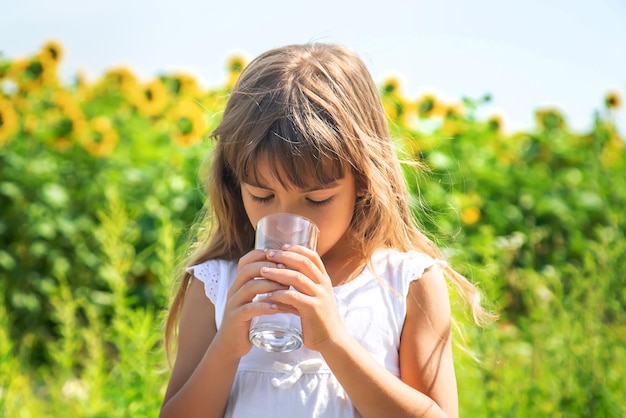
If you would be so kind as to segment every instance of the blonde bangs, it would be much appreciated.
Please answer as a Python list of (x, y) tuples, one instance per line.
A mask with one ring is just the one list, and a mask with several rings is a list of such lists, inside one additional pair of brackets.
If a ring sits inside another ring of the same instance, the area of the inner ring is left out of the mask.
[(240, 113), (240, 120), (255, 121), (247, 124), (225, 121), (216, 132), (223, 147), (222, 159), (237, 183), (245, 182), (259, 184), (268, 184), (259, 178), (258, 167), (260, 159), (264, 159), (274, 170), (274, 175), (285, 188), (310, 188), (327, 184), (345, 176), (345, 169), (354, 164), (354, 156), (346, 154), (346, 139), (332, 115), (338, 113), (331, 101), (321, 99), (328, 92), (320, 91), (319, 86), (303, 86), (301, 82), (292, 79), (281, 89), (269, 89), (264, 91), (248, 92), (240, 96), (238, 109), (231, 109), (233, 113)]

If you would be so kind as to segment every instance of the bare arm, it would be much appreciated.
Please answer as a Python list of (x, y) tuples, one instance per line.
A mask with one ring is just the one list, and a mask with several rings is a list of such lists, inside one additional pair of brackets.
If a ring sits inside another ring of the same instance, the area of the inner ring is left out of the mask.
[(330, 280), (320, 259), (310, 250), (297, 246), (287, 251), (277, 252), (269, 259), (292, 267), (292, 269), (261, 269), (262, 277), (295, 287), (298, 291), (278, 291), (273, 293), (272, 299), (290, 306), (301, 316), (305, 346), (320, 352), (362, 416), (367, 417), (457, 417), (457, 396), (450, 338), (450, 306), (445, 278), (439, 268), (433, 268), (411, 284), (407, 298), (407, 315), (400, 342), (400, 380), (376, 361), (364, 347), (348, 332), (338, 312)]
[(215, 318), (215, 307), (205, 295), (203, 282), (193, 279), (186, 293), (181, 314), (179, 329), (178, 348), (175, 364), (161, 409), (160, 417), (222, 417), (241, 357), (250, 351), (252, 346), (248, 337), (251, 317), (258, 315), (275, 313), (278, 307), (266, 302), (251, 302), (255, 295), (285, 288), (282, 285), (265, 280), (254, 280), (259, 274), (260, 266), (276, 266), (272, 263), (268, 263), (263, 251), (252, 251), (240, 259), (237, 276), (230, 288), (220, 329), (216, 331)]
[(458, 417), (458, 395), (451, 343), (451, 325), (450, 304), (446, 281), (439, 268), (434, 267), (423, 275), (421, 279), (412, 282), (407, 300), (407, 315), (401, 339), (400, 354), (401, 378), (404, 382), (433, 399), (448, 417)]
[(419, 280), (412, 283), (407, 301), (408, 305), (407, 317), (403, 331), (400, 350), (401, 381), (376, 362), (362, 346), (346, 333), (336, 340), (330, 339), (320, 350), (325, 359), (363, 417), (379, 417), (383, 416), (406, 417), (454, 417), (458, 416), (456, 384), (450, 342), (450, 319), (448, 295), (445, 280), (438, 269), (432, 269)]
[(175, 363), (163, 403), (160, 417), (183, 416), (191, 418), (197, 416), (210, 417), (222, 417), (239, 361), (238, 357), (221, 348), (219, 343), (213, 340), (216, 334), (214, 305), (205, 296), (202, 282), (194, 278), (186, 295), (180, 319), (178, 349)]

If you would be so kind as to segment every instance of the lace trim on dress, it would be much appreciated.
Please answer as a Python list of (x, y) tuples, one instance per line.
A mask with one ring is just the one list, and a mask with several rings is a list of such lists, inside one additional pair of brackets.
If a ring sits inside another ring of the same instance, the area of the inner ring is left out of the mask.
[(212, 303), (216, 304), (217, 300), (218, 288), (220, 276), (220, 264), (212, 260), (204, 263), (192, 266), (187, 268), (186, 271), (204, 283), (205, 293)]
[(415, 263), (409, 268), (405, 277), (409, 278), (409, 281), (412, 281), (420, 279), (424, 273), (434, 266), (438, 266), (442, 268), (446, 268), (450, 265), (444, 260), (440, 259), (432, 259), (430, 263), (426, 265), (420, 264)]

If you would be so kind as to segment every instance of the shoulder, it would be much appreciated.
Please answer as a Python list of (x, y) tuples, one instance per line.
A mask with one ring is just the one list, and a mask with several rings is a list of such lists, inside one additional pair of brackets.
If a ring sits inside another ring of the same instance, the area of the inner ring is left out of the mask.
[(213, 279), (215, 276), (219, 276), (224, 269), (228, 269), (232, 266), (236, 267), (236, 263), (234, 261), (219, 259), (211, 259), (195, 264), (186, 267), (186, 271), (195, 277), (202, 281), (209, 280)]
[(457, 407), (456, 383), (451, 343), (451, 332), (452, 322), (447, 285), (442, 269), (433, 267), (425, 271), (419, 280), (411, 282), (406, 300), (408, 305), (400, 343), (400, 360), (402, 380), (406, 383), (429, 396), (445, 411), (455, 415)]
[(379, 268), (384, 268), (389, 270), (400, 271), (413, 276), (413, 280), (419, 279), (425, 272), (435, 265), (440, 265), (444, 266), (446, 263), (443, 259), (434, 258), (424, 253), (414, 250), (404, 252), (394, 249), (386, 248), (375, 251), (372, 257), (373, 264)]
[(236, 271), (237, 265), (234, 261), (216, 259), (212, 259), (196, 264), (192, 265), (186, 268), (186, 272), (194, 277), (204, 284), (205, 295), (214, 303), (223, 289), (227, 289), (230, 285), (230, 282)]
[(436, 264), (424, 271), (419, 280), (410, 281), (407, 302), (409, 304), (415, 304), (424, 312), (430, 312), (434, 316), (439, 316), (445, 319), (450, 316), (449, 308), (450, 304), (449, 300), (448, 285), (442, 269)]
[(424, 253), (413, 250), (404, 252), (393, 249), (379, 249), (372, 255), (372, 266), (376, 273), (385, 278), (394, 288), (403, 290), (403, 294), (406, 295), (411, 284), (413, 282), (431, 275), (441, 274), (441, 268), (432, 268), (437, 266), (444, 267), (446, 264), (445, 260), (434, 258)]

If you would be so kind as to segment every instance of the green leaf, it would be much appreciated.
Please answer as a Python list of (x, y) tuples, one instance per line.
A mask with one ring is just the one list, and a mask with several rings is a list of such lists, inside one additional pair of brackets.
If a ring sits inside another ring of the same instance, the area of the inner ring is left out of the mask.
[(46, 183), (42, 188), (42, 196), (45, 201), (52, 206), (57, 208), (64, 207), (67, 203), (69, 199), (68, 195), (65, 189), (61, 185), (54, 183)]

